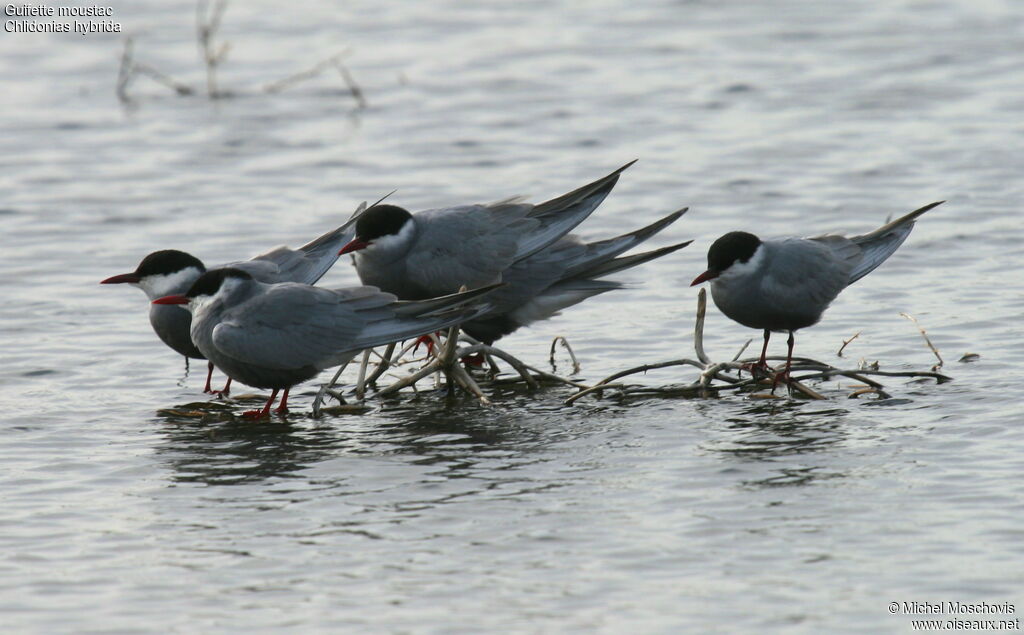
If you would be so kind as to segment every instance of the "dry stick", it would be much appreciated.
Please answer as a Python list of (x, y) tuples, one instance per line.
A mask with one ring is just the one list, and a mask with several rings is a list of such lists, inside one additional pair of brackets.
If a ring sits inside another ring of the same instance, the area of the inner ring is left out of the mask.
[(742, 354), (749, 346), (752, 343), (753, 339), (748, 339), (734, 356), (731, 361), (735, 362), (739, 359)]
[(836, 353), (837, 357), (842, 357), (842, 354), (847, 345), (856, 339), (861, 335), (862, 331), (858, 331), (858, 332), (848, 339), (844, 340), (841, 347)]
[(932, 369), (936, 371), (942, 367), (944, 363), (938, 351), (932, 343), (925, 330), (914, 317), (906, 313), (901, 312), (900, 315), (912, 321), (916, 325), (931, 351), (933, 352), (938, 360), (938, 364), (933, 366)]
[(550, 349), (549, 362), (553, 370), (557, 368), (555, 362), (555, 349), (557, 344), (561, 343), (568, 353), (573, 364), (573, 370), (572, 374), (576, 374), (580, 372), (581, 367), (573, 350), (566, 338), (560, 335), (553, 338)]
[(706, 289), (702, 287), (699, 292), (697, 312), (694, 330), (694, 346), (697, 357), (704, 365), (712, 363), (710, 359), (706, 354), (703, 345), (703, 332), (706, 310)]
[(355, 389), (355, 395), (358, 401), (362, 401), (365, 394), (365, 385), (364, 383), (370, 356), (371, 349), (367, 349), (363, 351), (363, 358), (360, 367), (357, 381)]
[(342, 373), (352, 360), (350, 360), (340, 366), (335, 375), (329, 383), (323, 384), (319, 390), (317, 395), (314, 400), (312, 409), (314, 418), (320, 417), (321, 407), (325, 394), (329, 394), (344, 403), (342, 396), (331, 389), (335, 384)]
[(537, 377), (561, 383), (582, 389), (590, 388), (588, 385), (541, 370), (527, 364), (523, 364), (525, 368)]
[(695, 366), (703, 369), (703, 365), (698, 362), (686, 359), (656, 363), (647, 364), (618, 372), (603, 379), (592, 386), (583, 388), (581, 391), (571, 396), (564, 401), (565, 405), (570, 405), (583, 396), (596, 392), (600, 392), (613, 387), (623, 387), (623, 384), (610, 384), (615, 380), (629, 375), (667, 367), (682, 365), (686, 364)]
[(624, 384), (604, 384), (602, 385), (595, 385), (579, 392), (566, 399), (564, 402), (565, 405), (571, 405), (584, 396), (597, 392), (603, 392), (604, 390), (617, 389), (623, 389), (628, 387)]
[(827, 398), (816, 391), (815, 391), (794, 378), (790, 377), (788, 385), (791, 388), (796, 388), (798, 392), (800, 392), (812, 399), (819, 400), (826, 400)]
[(397, 392), (403, 388), (413, 385), (420, 380), (428, 376), (436, 371), (435, 362), (433, 361), (414, 373), (398, 380), (394, 383), (378, 391), (377, 396), (385, 396)]
[(877, 394), (882, 399), (888, 399), (892, 396), (879, 388), (872, 387), (868, 387), (859, 389), (848, 395), (848, 399), (854, 399), (864, 394)]
[[(459, 357), (456, 355), (460, 330), (459, 325), (453, 325), (449, 330), (443, 353), (438, 362), (446, 377), (449, 387), (453, 388), (456, 382), (469, 392), (475, 396), (482, 405), (488, 406), (492, 404), (475, 381), (469, 374), (458, 362)], [(460, 293), (465, 292), (468, 288), (464, 285), (458, 289)]]
[(516, 371), (531, 390), (539, 389), (539, 385), (530, 373), (525, 364), (513, 356), (499, 349), (480, 343), (459, 350), (458, 354), (460, 358), (477, 353), (483, 353), (489, 356), (493, 355), (506, 362)]
[(230, 43), (225, 43), (221, 45), (220, 49), (214, 52), (214, 39), (221, 23), (222, 18), (227, 7), (227, 0), (216, 0), (211, 13), (208, 9), (209, 4), (208, 0), (198, 0), (197, 5), (196, 21), (197, 37), (202, 59), (206, 67), (207, 75), (207, 92), (209, 98), (214, 99), (225, 96), (217, 89), (216, 76), (216, 67), (225, 59), (230, 47)]
[(392, 356), (396, 347), (396, 343), (390, 343), (385, 350), (381, 360), (377, 365), (376, 368), (366, 381), (367, 385), (374, 386), (376, 385), (376, 381), (388, 370), (392, 363)]

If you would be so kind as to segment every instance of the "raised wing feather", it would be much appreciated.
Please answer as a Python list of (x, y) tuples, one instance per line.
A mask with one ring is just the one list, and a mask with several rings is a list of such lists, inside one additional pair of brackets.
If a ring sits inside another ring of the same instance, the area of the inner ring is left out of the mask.
[(407, 275), (411, 281), (432, 295), (454, 294), (462, 285), (473, 288), (501, 281), (501, 273), (515, 262), (520, 238), (539, 225), (539, 221), (526, 217), (533, 206), (519, 203), (500, 203), (488, 206), (476, 205), (420, 212), (416, 217), (419, 234), (406, 262)]
[(940, 201), (925, 206), (907, 214), (867, 234), (853, 237), (850, 239), (859, 246), (863, 252), (863, 258), (851, 273), (850, 280), (851, 284), (872, 271), (892, 255), (910, 234), (918, 217), (945, 201)]
[(353, 217), (350, 221), (339, 227), (324, 234), (297, 250), (282, 246), (277, 247), (246, 262), (231, 265), (244, 269), (258, 280), (266, 283), (297, 282), (307, 284), (313, 284), (321, 278), (339, 258), (339, 249), (354, 236)]

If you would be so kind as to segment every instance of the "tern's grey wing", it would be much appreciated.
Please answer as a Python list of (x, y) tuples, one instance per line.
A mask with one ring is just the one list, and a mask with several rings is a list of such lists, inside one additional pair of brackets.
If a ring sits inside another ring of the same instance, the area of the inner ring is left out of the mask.
[(515, 260), (520, 260), (552, 244), (586, 219), (603, 201), (615, 186), (621, 173), (635, 162), (635, 159), (608, 175), (566, 194), (537, 205), (530, 211), (529, 216), (541, 222), (534, 232), (522, 235)]
[(338, 259), (340, 250), (354, 235), (353, 219), (343, 225), (326, 233), (297, 250), (282, 246), (260, 255), (245, 263), (236, 263), (232, 265), (247, 271), (258, 280), (265, 283), (296, 282), (307, 284), (313, 284), (323, 276)]
[(855, 264), (845, 238), (836, 235), (811, 239), (792, 238), (775, 241), (766, 241), (762, 244), (767, 248), (760, 285), (763, 301), (767, 303), (774, 303), (779, 309), (794, 313), (813, 311), (819, 314), (847, 286), (850, 272)]
[(415, 245), (409, 250), (405, 265), (409, 281), (419, 287), (429, 296), (443, 295), (456, 292), (462, 285), (473, 288), (501, 281), (502, 272), (515, 261), (519, 239), (538, 225), (538, 221), (525, 217), (532, 207), (525, 204), (504, 203), (491, 206), (476, 205), (421, 212), (415, 216), (418, 232)]
[(359, 287), (338, 291), (296, 284), (280, 284), (226, 312), (221, 321), (213, 330), (213, 342), (220, 353), (251, 365), (275, 369), (288, 369), (308, 367), (326, 368), (338, 354), (360, 349), (354, 345), (361, 331), (369, 322), (392, 314), (385, 307), (394, 302), (395, 298), (372, 287)]
[(867, 234), (852, 237), (851, 241), (858, 245), (863, 252), (863, 257), (860, 263), (851, 272), (849, 283), (855, 282), (875, 269), (893, 254), (910, 234), (918, 217), (944, 202), (939, 201), (920, 208)]
[[(847, 268), (851, 275), (854, 270), (861, 264), (864, 255), (862, 249), (852, 240), (842, 236), (836, 235), (825, 235), (807, 238), (806, 241), (812, 241), (828, 249), (831, 254), (840, 264), (839, 266)], [(846, 283), (849, 284), (849, 278)]]

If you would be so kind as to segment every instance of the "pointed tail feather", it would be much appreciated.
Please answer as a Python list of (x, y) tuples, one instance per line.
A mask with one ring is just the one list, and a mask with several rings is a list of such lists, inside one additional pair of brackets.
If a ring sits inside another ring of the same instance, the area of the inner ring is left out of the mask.
[(514, 260), (525, 258), (550, 245), (584, 221), (604, 200), (616, 184), (620, 174), (637, 160), (634, 160), (602, 178), (566, 194), (537, 205), (527, 216), (540, 222), (540, 227), (534, 232), (520, 241)]
[(427, 315), (462, 306), (469, 302), (482, 296), (497, 288), (504, 286), (502, 283), (498, 283), (463, 292), (438, 297), (426, 300), (414, 301), (402, 301), (394, 303), (393, 308), (396, 315), (404, 317), (413, 317)]
[(691, 244), (692, 240), (661, 248), (628, 256), (621, 257), (606, 261), (600, 262), (590, 268), (577, 273), (575, 277), (588, 279), (600, 277), (614, 273), (639, 265), (681, 249)]
[[(576, 277), (596, 277), (588, 272), (593, 267), (599, 267), (611, 259), (645, 241), (675, 221), (688, 211), (688, 208), (682, 208), (662, 218), (647, 226), (629, 233), (605, 240), (587, 244), (586, 252), (569, 265), (563, 278)], [(675, 247), (677, 249), (686, 246), (688, 242)], [(614, 270), (619, 270), (625, 267), (621, 267)]]
[(894, 253), (910, 234), (914, 226), (916, 219), (928, 211), (944, 202), (940, 201), (925, 206), (907, 214), (867, 234), (851, 237), (851, 241), (862, 249), (862, 257), (860, 262), (851, 272), (848, 284), (852, 284), (872, 271), (880, 265)]

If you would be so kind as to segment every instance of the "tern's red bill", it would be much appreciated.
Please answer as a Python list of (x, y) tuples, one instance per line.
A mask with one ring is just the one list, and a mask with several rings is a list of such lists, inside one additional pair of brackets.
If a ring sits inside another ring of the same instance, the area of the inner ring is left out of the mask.
[(694, 286), (707, 281), (715, 278), (719, 276), (719, 273), (711, 270), (707, 270), (698, 276), (692, 281), (690, 286)]
[(152, 304), (172, 305), (173, 304), (187, 304), (191, 301), (186, 295), (169, 295), (153, 300)]
[(136, 283), (140, 280), (139, 276), (134, 273), (126, 273), (113, 276), (101, 281), (100, 284)]
[(358, 239), (353, 239), (341, 248), (339, 252), (339, 256), (344, 254), (363, 249), (369, 246), (371, 244), (366, 241)]

